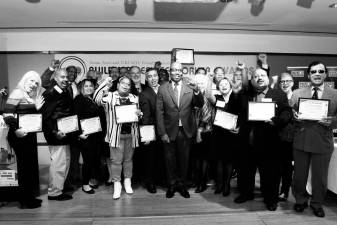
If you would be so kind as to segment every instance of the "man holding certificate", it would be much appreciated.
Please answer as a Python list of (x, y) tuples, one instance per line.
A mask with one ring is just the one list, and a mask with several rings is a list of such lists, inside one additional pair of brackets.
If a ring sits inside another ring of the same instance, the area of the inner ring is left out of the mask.
[(278, 134), (280, 129), (286, 125), (292, 117), (292, 112), (289, 106), (286, 94), (280, 90), (269, 88), (269, 82), (268, 71), (259, 67), (253, 74), (251, 82), (246, 91), (248, 109), (248, 122), (242, 124), (241, 129), (243, 138), (247, 140), (248, 146), (242, 148), (242, 156), (239, 160), (238, 184), (240, 195), (234, 201), (237, 203), (242, 203), (254, 199), (255, 175), (257, 167), (260, 175), (261, 192), (267, 209), (274, 212), (277, 208), (280, 178), (280, 153), (279, 144), (280, 140)]
[(70, 160), (70, 144), (74, 138), (71, 132), (76, 131), (78, 124), (76, 117), (69, 117), (73, 115), (73, 95), (68, 85), (68, 72), (64, 69), (56, 69), (52, 80), (48, 89), (44, 93), (45, 103), (42, 109), (43, 115), (43, 130), (45, 138), (49, 146), (51, 160), (50, 171), (49, 170), (50, 175), (48, 193), (48, 199), (62, 201), (72, 199), (72, 196), (61, 192), (64, 188), (64, 183), (69, 170)]
[(103, 106), (105, 111), (107, 121), (107, 128), (105, 140), (110, 146), (110, 151), (111, 169), (114, 187), (113, 199), (120, 199), (122, 189), (121, 180), (121, 176), (122, 170), (124, 177), (124, 187), (127, 194), (134, 194), (131, 186), (131, 182), (133, 166), (133, 160), (134, 148), (138, 146), (138, 141), (139, 137), (138, 130), (138, 119), (142, 114), (138, 107), (138, 97), (135, 95), (130, 93), (131, 87), (131, 79), (125, 76), (118, 78), (117, 91), (111, 92), (109, 90), (112, 85), (112, 78), (109, 77), (99, 86), (94, 95), (94, 99), (98, 104)]
[[(324, 217), (325, 215), (322, 205), (327, 189), (327, 178), (330, 158), (334, 149), (332, 129), (337, 128), (337, 91), (324, 85), (324, 81), (327, 75), (327, 70), (323, 62), (315, 61), (308, 66), (308, 77), (311, 83), (310, 87), (294, 90), (291, 101), (295, 103), (294, 109), (299, 111), (295, 115), (296, 120), (295, 127), (294, 144), (293, 142), (295, 164), (292, 188), (296, 203), (293, 208), (297, 212), (302, 212), (308, 205), (308, 196), (306, 192), (306, 186), (310, 164), (311, 164), (312, 180), (311, 178), (312, 188), (312, 194), (310, 206), (317, 217)], [(308, 108), (311, 109), (308, 115)], [(306, 117), (302, 117), (305, 113)]]
[(186, 188), (186, 180), (189, 158), (189, 152), (191, 140), (197, 129), (195, 119), (191, 110), (195, 107), (202, 107), (204, 102), (203, 97), (195, 83), (187, 83), (183, 82), (182, 64), (176, 62), (172, 62), (170, 70), (170, 75), (171, 81), (160, 86), (157, 96), (156, 113), (158, 132), (164, 145), (164, 155), (166, 163), (167, 176), (169, 186), (165, 196), (168, 198), (172, 198), (177, 190), (183, 197), (188, 198), (190, 197), (189, 193)]

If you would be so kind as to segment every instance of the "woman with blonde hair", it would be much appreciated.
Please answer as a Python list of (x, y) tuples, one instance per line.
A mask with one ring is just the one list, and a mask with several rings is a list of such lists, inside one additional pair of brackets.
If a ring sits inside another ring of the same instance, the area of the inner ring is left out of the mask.
[(14, 150), (17, 158), (18, 178), (19, 188), (19, 195), (18, 197), (22, 208), (36, 208), (41, 206), (42, 200), (35, 198), (39, 191), (39, 172), (38, 161), (36, 132), (27, 132), (20, 127), (17, 119), (20, 114), (27, 114), (38, 113), (44, 102), (42, 94), (44, 90), (41, 86), (41, 82), (40, 75), (34, 71), (28, 71), (22, 78), (16, 87), (9, 96), (5, 108), (5, 116), (4, 120), (9, 127), (8, 140), (11, 146)]

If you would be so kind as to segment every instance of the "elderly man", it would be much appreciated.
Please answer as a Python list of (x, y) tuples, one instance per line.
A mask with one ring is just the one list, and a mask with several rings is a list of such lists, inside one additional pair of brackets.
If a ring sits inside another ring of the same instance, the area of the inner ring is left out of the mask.
[(241, 134), (243, 139), (248, 141), (242, 141), (243, 144), (248, 143), (248, 145), (242, 148), (241, 158), (239, 159), (238, 186), (240, 194), (234, 201), (237, 203), (242, 203), (254, 199), (254, 192), (256, 168), (258, 168), (260, 176), (260, 183), (262, 195), (267, 209), (274, 212), (277, 208), (280, 178), (280, 153), (279, 144), (280, 140), (278, 135), (280, 128), (284, 127), (289, 122), (292, 117), (292, 112), (285, 94), (278, 89), (271, 89), (269, 86), (269, 79), (267, 70), (259, 68), (254, 73), (252, 77), (251, 84), (246, 91), (247, 100), (259, 102), (267, 101), (276, 103), (275, 116), (268, 121), (249, 121), (243, 125), (240, 129)]
[(135, 87), (137, 90), (138, 94), (142, 92), (142, 91), (145, 87), (145, 85), (141, 84), (141, 74), (142, 76), (140, 68), (137, 66), (132, 66), (129, 71), (130, 78), (131, 78), (133, 82)]
[(189, 158), (189, 152), (191, 140), (196, 131), (196, 123), (192, 111), (193, 107), (202, 107), (204, 102), (203, 97), (195, 83), (187, 83), (183, 82), (182, 64), (175, 62), (171, 64), (170, 73), (171, 81), (160, 86), (157, 94), (156, 113), (158, 135), (160, 136), (164, 146), (164, 155), (166, 164), (168, 183), (169, 187), (166, 193), (166, 198), (172, 198), (177, 190), (183, 197), (188, 198), (190, 197), (189, 193), (186, 188), (186, 180)]
[(303, 212), (308, 205), (308, 201), (309, 197), (306, 192), (306, 186), (310, 164), (311, 164), (312, 180), (312, 194), (310, 206), (317, 217), (324, 217), (325, 215), (322, 205), (327, 189), (327, 177), (330, 158), (334, 149), (332, 129), (337, 128), (337, 91), (324, 85), (327, 70), (323, 62), (315, 61), (308, 66), (308, 77), (310, 80), (311, 87), (294, 90), (292, 97), (292, 102), (295, 103), (294, 108), (298, 109), (298, 98), (326, 99), (330, 100), (327, 117), (323, 118), (319, 121), (301, 121), (297, 120), (295, 124), (295, 132), (293, 144), (294, 152), (294, 158), (295, 164), (292, 188), (296, 203), (293, 208), (297, 212)]
[(69, 145), (72, 141), (71, 135), (63, 133), (62, 131), (58, 130), (57, 123), (57, 119), (69, 116), (73, 114), (73, 95), (68, 86), (68, 72), (64, 69), (55, 69), (54, 77), (50, 84), (49, 88), (43, 94), (45, 101), (42, 109), (43, 115), (43, 129), (44, 135), (49, 146), (51, 162), (50, 169), (50, 175), (48, 193), (48, 200), (58, 200), (60, 201), (72, 199), (73, 197), (62, 192), (69, 168), (70, 162), (70, 149)]

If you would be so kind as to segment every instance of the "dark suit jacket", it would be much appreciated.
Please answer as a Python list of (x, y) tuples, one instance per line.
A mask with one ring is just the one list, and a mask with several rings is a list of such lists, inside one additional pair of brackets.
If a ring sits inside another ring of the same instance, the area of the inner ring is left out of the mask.
[[(333, 139), (333, 134), (332, 129), (335, 129), (337, 126), (337, 117), (336, 119), (337, 111), (337, 90), (325, 86), (322, 95), (322, 99), (330, 99), (328, 115), (333, 117), (333, 121), (330, 127), (327, 127), (318, 123), (314, 121), (303, 121), (295, 123), (295, 132), (293, 145), (294, 149), (308, 152), (325, 154), (332, 153), (334, 148)], [(311, 89), (309, 86), (308, 88), (298, 89), (294, 91), (292, 97), (292, 101), (294, 104), (294, 108), (298, 111), (298, 100), (300, 97), (307, 98), (311, 98)]]
[(139, 102), (140, 108), (143, 113), (143, 116), (141, 122), (144, 125), (155, 125), (156, 123), (156, 101), (157, 95), (154, 90), (150, 87), (146, 86), (139, 95)]
[[(274, 125), (261, 121), (248, 121), (248, 123), (244, 124), (245, 135), (249, 135), (250, 132), (253, 128), (254, 132), (253, 145), (257, 149), (269, 151), (271, 149), (277, 149), (279, 140), (279, 134), (280, 130), (286, 126), (290, 122), (292, 118), (292, 110), (289, 105), (287, 97), (285, 93), (278, 89), (273, 89), (269, 88), (264, 98), (271, 98), (276, 104), (275, 115), (272, 119)], [(249, 101), (253, 101), (254, 97), (255, 97), (256, 93), (253, 88), (248, 91), (247, 96)], [(245, 107), (248, 113), (248, 101)]]
[(188, 138), (191, 138), (195, 133), (197, 128), (195, 119), (192, 110), (195, 107), (202, 107), (204, 100), (202, 94), (195, 95), (192, 89), (183, 82), (182, 85), (180, 95), (180, 105), (178, 106), (174, 93), (171, 81), (160, 86), (157, 96), (156, 111), (157, 126), (158, 128), (158, 134), (161, 136), (167, 134), (170, 140), (174, 141), (178, 135), (179, 127), (179, 117), (181, 120), (184, 131)]

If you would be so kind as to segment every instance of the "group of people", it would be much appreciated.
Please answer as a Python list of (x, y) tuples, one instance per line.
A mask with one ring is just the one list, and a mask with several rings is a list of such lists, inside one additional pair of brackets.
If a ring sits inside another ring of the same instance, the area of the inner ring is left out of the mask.
[[(177, 193), (186, 198), (190, 198), (189, 190), (190, 180), (194, 181), (196, 185), (195, 193), (206, 191), (209, 178), (215, 179), (215, 193), (227, 196), (231, 193), (231, 178), (235, 168), (239, 194), (234, 201), (239, 204), (254, 199), (256, 168), (259, 172), (261, 193), (267, 209), (274, 212), (277, 208), (278, 201), (287, 199), (291, 186), (296, 202), (293, 209), (297, 212), (302, 212), (308, 206), (309, 196), (305, 189), (310, 165), (312, 173), (312, 190), (310, 206), (317, 217), (325, 217), (322, 205), (327, 188), (327, 177), (329, 161), (333, 150), (333, 135), (332, 130), (337, 124), (337, 91), (323, 84), (328, 72), (325, 65), (317, 60), (308, 66), (308, 76), (311, 86), (293, 91), (294, 80), (289, 73), (282, 73), (271, 86), (269, 70), (263, 62), (254, 72), (249, 80), (243, 64), (239, 63), (232, 80), (226, 77), (224, 69), (220, 67), (215, 68), (213, 77), (208, 76), (203, 68), (198, 69), (193, 79), (184, 79), (181, 64), (175, 61), (171, 64), (169, 73), (159, 68), (149, 68), (146, 72), (146, 84), (141, 84), (141, 72), (139, 67), (123, 68), (111, 68), (109, 77), (102, 79), (97, 72), (91, 70), (79, 84), (74, 83), (77, 75), (76, 67), (59, 68), (54, 61), (41, 77), (34, 70), (25, 74), (15, 90), (9, 96), (5, 111), (17, 114), (41, 112), (43, 122), (42, 129), (49, 147), (51, 159), (48, 200), (68, 200), (73, 197), (67, 193), (65, 185), (78, 162), (79, 153), (83, 156), (82, 179), (82, 189), (85, 193), (94, 194), (97, 187), (101, 162), (100, 158), (104, 156), (108, 171), (107, 185), (113, 185), (113, 199), (120, 199), (124, 187), (126, 194), (132, 194), (133, 172), (142, 167), (141, 179), (149, 193), (156, 193), (158, 170), (158, 161), (164, 165), (167, 190), (166, 197), (171, 198)], [(23, 207), (33, 208), (41, 206), (41, 200), (35, 198), (38, 181), (38, 172), (36, 134), (23, 132), (12, 115), (4, 118), (11, 129), (7, 138), (17, 154), (19, 171), (20, 202)], [(102, 132), (87, 134), (78, 131), (66, 134), (57, 129), (57, 119), (77, 114), (79, 120), (100, 117)], [(327, 117), (317, 121), (299, 120), (298, 115), (298, 98), (326, 99), (330, 101)], [(275, 116), (265, 121), (249, 121), (249, 102), (275, 102)], [(115, 106), (135, 104), (139, 108), (136, 112), (139, 121), (127, 123), (117, 123)], [(221, 111), (237, 116), (236, 126), (228, 128), (214, 124), (215, 117)], [(139, 128), (142, 124), (155, 126), (156, 140), (141, 142)], [(139, 149), (142, 161), (141, 166), (137, 166), (135, 149)]]

